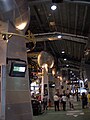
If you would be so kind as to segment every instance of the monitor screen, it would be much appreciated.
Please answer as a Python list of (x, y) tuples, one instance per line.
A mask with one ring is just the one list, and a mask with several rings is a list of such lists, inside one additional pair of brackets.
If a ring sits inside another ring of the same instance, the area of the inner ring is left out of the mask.
[(11, 65), (10, 74), (8, 74), (12, 77), (25, 77), (26, 68), (26, 66), (27, 68), (26, 63), (20, 63), (12, 62)]

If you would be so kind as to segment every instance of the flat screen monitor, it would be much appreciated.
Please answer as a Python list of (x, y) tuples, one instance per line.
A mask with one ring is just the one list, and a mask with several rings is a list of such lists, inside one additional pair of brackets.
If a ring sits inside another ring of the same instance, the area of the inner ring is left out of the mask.
[(10, 74), (8, 74), (12, 77), (25, 77), (26, 69), (27, 66), (26, 63), (20, 63), (12, 62), (11, 65)]

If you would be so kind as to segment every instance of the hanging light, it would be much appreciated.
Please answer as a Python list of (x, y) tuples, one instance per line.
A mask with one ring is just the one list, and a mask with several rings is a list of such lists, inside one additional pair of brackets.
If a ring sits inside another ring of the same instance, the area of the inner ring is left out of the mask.
[(56, 10), (57, 6), (56, 5), (52, 5), (51, 8), (51, 10)]
[(16, 26), (17, 29), (22, 30), (26, 27), (27, 23), (28, 22), (24, 22)]

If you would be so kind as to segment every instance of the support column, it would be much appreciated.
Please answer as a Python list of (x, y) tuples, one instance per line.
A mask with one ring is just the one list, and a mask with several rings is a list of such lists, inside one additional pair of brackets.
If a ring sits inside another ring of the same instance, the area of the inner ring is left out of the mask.
[(88, 64), (86, 64), (85, 67), (87, 77), (88, 81), (88, 86), (90, 92), (90, 65)]
[(49, 99), (49, 89), (48, 76), (48, 68), (46, 64), (42, 69), (42, 82), (41, 95), (41, 99), (43, 102), (44, 95), (47, 96), (48, 101)]
[(87, 64), (85, 64), (86, 75), (88, 79), (88, 87), (90, 92), (90, 35), (89, 33), (88, 40), (86, 47), (85, 59), (88, 61)]
[[(25, 39), (17, 36), (18, 37), (14, 36), (7, 42), (7, 41), (0, 40), (0, 56), (3, 56), (1, 57), (0, 58), (0, 64), (5, 66), (5, 70), (3, 75), (3, 79), (1, 79), (2, 84), (1, 89), (1, 99), (3, 98), (5, 102), (4, 104), (1, 100), (1, 117), (0, 119), (5, 120), (32, 120), (32, 113), (31, 102), (31, 98), (29, 88), (29, 83), (28, 70), (28, 65), (27, 67), (25, 74), (25, 77), (12, 77), (8, 74), (10, 74), (11, 66), (12, 62), (19, 63), (24, 63), (26, 62), (27, 66), (27, 57), (26, 46)], [(16, 33), (17, 32), (13, 26), (11, 24), (7, 23), (8, 27), (7, 30), (8, 28), (7, 32), (12, 32)], [(3, 97), (3, 93), (5, 97), (4, 99)], [(3, 112), (3, 111), (5, 111), (4, 115)], [(7, 59), (7, 63), (6, 61)], [(3, 84), (4, 82), (4, 86)], [(3, 80), (5, 81), (2, 81)], [(4, 91), (6, 92), (3, 92)]]

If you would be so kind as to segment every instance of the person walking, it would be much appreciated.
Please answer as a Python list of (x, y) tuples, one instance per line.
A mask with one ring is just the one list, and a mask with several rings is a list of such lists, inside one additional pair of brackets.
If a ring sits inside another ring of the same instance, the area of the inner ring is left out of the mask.
[(62, 96), (63, 110), (65, 111), (66, 109), (66, 95), (65, 92)]
[(58, 97), (57, 92), (54, 96), (54, 103), (55, 111), (58, 109), (59, 112), (59, 95)]
[(73, 102), (74, 100), (72, 93), (70, 93), (69, 97), (69, 101), (70, 109), (73, 110), (74, 108)]
[(86, 92), (83, 92), (81, 97), (82, 101), (82, 107), (83, 109), (87, 107), (87, 97), (85, 93)]

